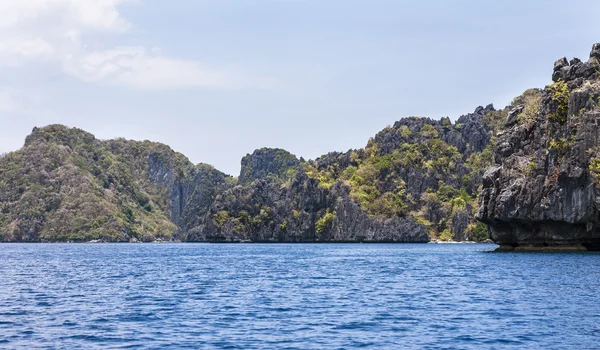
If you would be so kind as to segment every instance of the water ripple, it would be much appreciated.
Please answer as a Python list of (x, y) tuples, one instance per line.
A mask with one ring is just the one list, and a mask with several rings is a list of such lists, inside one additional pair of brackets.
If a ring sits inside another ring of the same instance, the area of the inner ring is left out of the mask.
[(600, 255), (591, 253), (524, 254), (491, 254), (492, 245), (312, 245), (308, 244), (248, 245), (174, 244), (163, 245), (57, 244), (4, 244), (0, 249), (0, 348), (21, 349), (141, 349), (211, 349), (380, 349), (595, 348), (600, 342)]

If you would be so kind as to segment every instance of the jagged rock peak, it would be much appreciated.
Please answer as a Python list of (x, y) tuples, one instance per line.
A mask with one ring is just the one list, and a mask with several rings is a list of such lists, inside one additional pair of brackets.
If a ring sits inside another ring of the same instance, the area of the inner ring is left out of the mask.
[(278, 176), (284, 176), (288, 170), (296, 168), (300, 166), (301, 162), (296, 156), (285, 150), (277, 148), (263, 148), (255, 150), (252, 154), (247, 154), (241, 161), (241, 170), (239, 179), (240, 183), (248, 183), (258, 179), (263, 178), (269, 175)]
[(43, 127), (34, 127), (30, 135), (27, 136), (25, 142), (25, 146), (28, 146), (36, 142), (50, 142), (72, 147), (75, 143), (95, 141), (94, 135), (81, 129), (75, 128), (70, 128), (64, 125), (58, 124), (53, 124)]
[(570, 89), (574, 89), (579, 87), (587, 80), (594, 80), (598, 78), (600, 70), (600, 43), (594, 44), (590, 53), (590, 56), (587, 62), (582, 62), (579, 58), (574, 58), (569, 62), (566, 57), (561, 58), (554, 63), (554, 69), (552, 79), (555, 83), (560, 80), (565, 81)]
[(552, 77), (553, 83), (542, 89), (530, 89), (513, 101), (512, 110), (508, 113), (503, 131), (498, 134), (494, 152), (495, 165), (485, 173), (480, 198), (480, 206), (477, 218), (491, 227), (491, 239), (508, 249), (600, 249), (600, 132), (600, 78), (598, 62), (600, 55), (600, 44), (595, 44), (587, 63), (575, 58), (570, 61), (563, 57), (555, 62)]

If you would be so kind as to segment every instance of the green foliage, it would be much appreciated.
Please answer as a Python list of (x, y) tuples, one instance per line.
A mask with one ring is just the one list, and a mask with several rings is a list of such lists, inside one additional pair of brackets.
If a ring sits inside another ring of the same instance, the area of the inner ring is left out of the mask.
[(266, 223), (271, 223), (273, 220), (273, 209), (266, 205), (263, 205), (260, 210), (259, 214), (253, 218), (253, 224), (257, 226), (259, 226)]
[(408, 139), (412, 134), (411, 130), (405, 125), (403, 125), (398, 128), (398, 134), (404, 139)]
[(342, 172), (341, 178), (344, 180), (350, 180), (356, 173), (358, 169), (357, 167), (350, 165)]
[(387, 218), (397, 216), (402, 216), (406, 212), (407, 206), (403, 199), (405, 193), (401, 192), (402, 193), (385, 192), (380, 196), (376, 198), (373, 202), (368, 204), (363, 202), (363, 205), (374, 215), (383, 218)]
[(443, 186), (440, 186), (437, 192), (437, 199), (443, 202), (449, 202), (459, 194), (458, 190), (450, 186), (446, 185), (441, 185)]
[(336, 180), (332, 173), (328, 171), (322, 171), (316, 173), (316, 177), (319, 181), (319, 187), (327, 189), (330, 189), (336, 181)]
[(90, 134), (78, 129), (72, 129), (59, 125), (52, 125), (41, 129), (37, 129), (27, 138), (25, 147), (0, 159), (0, 205), (3, 215), (0, 230), (3, 239), (21, 241), (85, 241), (95, 239), (111, 241), (126, 241), (133, 237), (149, 240), (160, 238), (170, 240), (177, 227), (169, 220), (168, 204), (163, 198), (163, 190), (148, 179), (148, 159), (152, 153), (160, 152), (170, 164), (176, 164), (176, 169), (182, 172), (191, 171), (192, 165), (166, 146), (149, 142), (136, 142), (123, 140), (99, 141)]
[(242, 160), (242, 167), (239, 179), (240, 183), (248, 184), (255, 180), (267, 177), (270, 177), (276, 180), (284, 180), (294, 178), (301, 167), (301, 163), (294, 155), (282, 149), (267, 148), (256, 149), (252, 155), (246, 155)]
[(296, 168), (289, 168), (285, 173), (285, 178), (290, 179), (295, 177), (298, 171), (298, 169)]
[(214, 214), (213, 218), (218, 226), (221, 227), (225, 225), (231, 218), (228, 212), (228, 211), (223, 210)]
[(374, 202), (381, 194), (375, 186), (363, 184), (364, 185), (354, 186), (351, 187), (351, 197), (354, 201), (358, 203), (364, 208), (368, 210), (370, 204)]
[(360, 164), (362, 160), (361, 157), (358, 152), (354, 151), (351, 151), (349, 156), (351, 164)]
[(451, 213), (453, 214), (460, 210), (464, 210), (466, 208), (467, 202), (464, 197), (455, 197), (450, 201)]
[(588, 168), (595, 184), (595, 185), (600, 187), (600, 156), (596, 153), (590, 160), (590, 162)]
[(465, 162), (468, 167), (475, 170), (480, 170), (489, 168), (493, 163), (493, 153), (490, 147), (486, 147), (482, 152), (477, 152), (470, 155)]
[(535, 170), (536, 166), (536, 163), (534, 161), (530, 161), (529, 166), (531, 171)]
[(551, 84), (546, 87), (551, 95), (552, 96), (552, 100), (556, 102), (556, 112), (549, 115), (549, 119), (554, 122), (562, 123), (566, 122), (568, 114), (569, 92), (566, 82), (560, 80)]
[[(382, 220), (411, 214), (434, 235), (445, 237), (452, 231), (452, 215), (460, 210), (472, 210), (475, 196), (483, 171), (493, 163), (492, 145), (480, 152), (474, 152), (476, 146), (456, 143), (463, 151), (443, 140), (455, 140), (466, 132), (446, 118), (438, 123), (415, 118), (414, 123), (389, 126), (370, 141), (365, 149), (327, 155), (321, 160), (305, 162), (283, 150), (264, 148), (243, 159), (240, 179), (224, 177), (223, 189), (216, 191), (215, 169), (207, 164), (192, 165), (186, 158), (163, 145), (150, 142), (135, 142), (122, 139), (102, 141), (81, 130), (55, 126), (38, 130), (28, 138), (25, 149), (0, 157), (0, 238), (11, 240), (48, 240), (53, 241), (102, 239), (112, 241), (124, 241), (134, 238), (143, 240), (170, 239), (178, 229), (169, 219), (172, 210), (179, 208), (187, 229), (199, 227), (207, 220), (214, 225), (217, 234), (234, 233), (246, 235), (258, 230), (267, 229), (287, 237), (289, 230), (304, 226), (318, 213), (323, 213), (315, 222), (316, 233), (325, 233), (332, 228), (336, 215), (333, 210), (339, 194), (348, 191), (350, 198), (372, 217)], [(489, 133), (495, 136), (506, 116), (505, 111), (489, 112), (482, 120)], [(187, 194), (182, 198), (169, 196), (173, 180), (193, 180), (193, 186), (178, 188)], [(186, 202), (177, 203), (175, 197)], [(33, 228), (28, 231), (20, 227)]]
[(251, 219), (250, 215), (247, 211), (243, 210), (239, 212), (238, 217), (240, 221), (244, 224), (246, 224), (250, 223)]
[(444, 229), (440, 234), (438, 238), (443, 241), (450, 241), (454, 239), (454, 235), (452, 233), (449, 229)]
[(298, 219), (299, 219), (302, 213), (302, 211), (294, 209), (292, 212), (293, 218), (297, 220)]
[[(432, 235), (447, 229), (451, 222), (452, 215), (458, 211), (473, 208), (476, 204), (477, 187), (485, 170), (493, 164), (493, 150), (494, 135), (500, 130), (506, 117), (506, 111), (490, 111), (482, 120), (491, 134), (492, 141), (482, 152), (470, 152), (468, 157), (464, 158), (457, 148), (442, 140), (436, 126), (425, 122), (416, 135), (405, 125), (385, 129), (376, 137), (369, 140), (366, 151), (360, 158), (358, 152), (353, 152), (351, 164), (341, 169), (334, 165), (329, 165), (316, 170), (316, 165), (305, 166), (308, 176), (319, 180), (319, 186), (328, 188), (337, 181), (341, 181), (350, 188), (350, 198), (372, 217), (383, 219), (399, 216), (404, 216), (411, 212), (413, 217), (426, 224)], [(406, 190), (407, 174), (433, 179), (440, 183), (426, 195), (413, 196)], [(396, 135), (400, 135), (400, 142), (391, 152), (388, 145), (385, 153), (381, 144), (382, 140), (398, 139)], [(539, 91), (533, 90), (525, 94), (528, 101), (539, 98)], [(443, 217), (441, 221), (432, 223), (429, 219), (436, 217), (440, 212)], [(447, 127), (452, 126), (447, 118), (440, 123)], [(457, 173), (464, 173), (462, 177), (457, 179)], [(446, 128), (454, 132), (458, 132), (456, 128)]]
[(324, 216), (317, 220), (315, 223), (316, 232), (319, 233), (323, 233), (331, 229), (332, 224), (336, 217), (336, 212), (328, 212), (330, 211), (326, 212)]
[(491, 136), (495, 136), (502, 128), (506, 119), (508, 113), (508, 109), (506, 107), (505, 109), (492, 111), (487, 112), (482, 119), (483, 124), (487, 127)]
[(566, 151), (568, 147), (568, 143), (565, 139), (561, 138), (557, 140), (552, 140), (550, 143), (549, 150), (557, 150), (560, 155), (563, 155)]
[(280, 225), (279, 227), (281, 231), (287, 231), (287, 224), (288, 224), (287, 220), (284, 220)]
[(524, 107), (522, 112), (518, 116), (518, 121), (528, 125), (532, 125), (540, 113), (541, 99), (541, 93), (539, 89), (528, 89), (519, 97), (513, 100), (513, 104), (519, 103)]
[(374, 161), (373, 159), (373, 164), (376, 170), (380, 172), (382, 171), (386, 171), (390, 169), (392, 165), (392, 154), (389, 154), (381, 156), (375, 157)]
[(424, 124), (420, 132), (420, 136), (426, 138), (435, 138), (439, 137), (439, 133), (438, 132), (434, 126), (430, 124)]
[(475, 241), (480, 242), (487, 240), (489, 238), (488, 229), (487, 225), (478, 221), (476, 222), (468, 225), (467, 229), (467, 233), (470, 238)]

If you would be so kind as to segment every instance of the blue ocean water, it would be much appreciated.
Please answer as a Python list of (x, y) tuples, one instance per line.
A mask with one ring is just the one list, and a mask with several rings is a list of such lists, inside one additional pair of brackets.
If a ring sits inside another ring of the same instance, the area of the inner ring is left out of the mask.
[(495, 245), (260, 244), (0, 244), (0, 348), (92, 349), (96, 348), (205, 349), (408, 349), (565, 348), (600, 348), (600, 255), (592, 253), (491, 253)]

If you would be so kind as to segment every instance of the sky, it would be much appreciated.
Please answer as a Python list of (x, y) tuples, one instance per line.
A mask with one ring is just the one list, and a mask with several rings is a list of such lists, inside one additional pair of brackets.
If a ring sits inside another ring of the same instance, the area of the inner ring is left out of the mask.
[(0, 0), (0, 153), (18, 150), (33, 127), (59, 123), (87, 130), (103, 140), (117, 137), (164, 142), (196, 163), (208, 163), (229, 174), (239, 175), (241, 157), (260, 147), (279, 147), (310, 160), (328, 152), (362, 147), (380, 130), (405, 116), (449, 117), (453, 120), (489, 102), (501, 108), (529, 87), (542, 87), (551, 81), (553, 62), (563, 56), (587, 59), (593, 43), (600, 42), (600, 1), (508, 0), (499, 1), (477, 0), (169, 0)]

